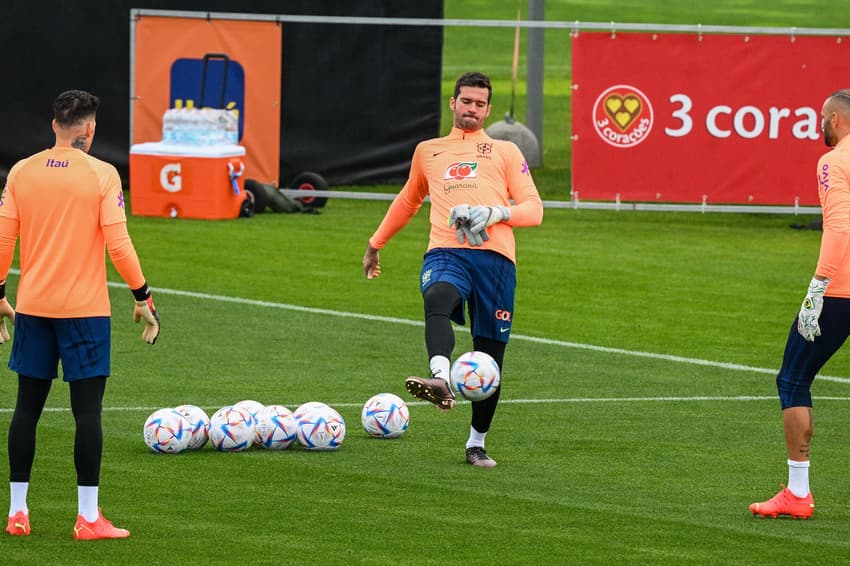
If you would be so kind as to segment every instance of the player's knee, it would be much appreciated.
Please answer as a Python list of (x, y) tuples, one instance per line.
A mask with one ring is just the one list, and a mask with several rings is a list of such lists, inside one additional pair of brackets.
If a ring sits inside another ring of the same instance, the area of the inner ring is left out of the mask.
[(782, 410), (793, 407), (812, 407), (812, 398), (810, 388), (810, 384), (800, 380), (792, 380), (780, 373), (777, 377), (776, 382)]
[(448, 283), (442, 282), (438, 282), (429, 286), (423, 293), (424, 304), (426, 317), (432, 315), (441, 315), (450, 316), (461, 302), (461, 298), (460, 294), (454, 286)]

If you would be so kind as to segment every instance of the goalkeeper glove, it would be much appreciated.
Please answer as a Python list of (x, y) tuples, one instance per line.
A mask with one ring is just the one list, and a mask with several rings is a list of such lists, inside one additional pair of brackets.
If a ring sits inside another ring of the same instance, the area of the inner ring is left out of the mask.
[(12, 323), (14, 323), (15, 311), (4, 296), (0, 301), (0, 344), (4, 344), (10, 340), (10, 335), (6, 323), (6, 318), (9, 318)]
[(798, 317), (798, 321), (797, 328), (800, 335), (808, 341), (813, 342), (817, 336), (822, 335), (818, 321), (823, 307), (823, 297), (828, 284), (830, 280), (828, 279), (821, 281), (815, 278), (813, 278), (809, 285), (806, 296), (802, 303)]
[(470, 208), (468, 204), (463, 204), (451, 208), (448, 220), (448, 224), (456, 229), (456, 235), (458, 242), (462, 244), (467, 239), (470, 234), (469, 229), (469, 210)]
[(474, 233), (483, 232), (485, 228), (497, 223), (510, 220), (511, 215), (509, 207), (503, 206), (484, 206), (478, 205), (470, 208), (469, 212), (470, 226), (470, 230)]
[(8, 301), (5, 293), (6, 281), (4, 280), (0, 285), (0, 344), (4, 344), (10, 340), (10, 335), (6, 325), (6, 318), (8, 318), (14, 323), (15, 314), (14, 310)]
[(154, 305), (152, 297), (149, 288), (146, 283), (143, 286), (132, 291), (135, 299), (134, 314), (134, 321), (137, 323), (144, 320), (144, 327), (142, 335), (142, 339), (146, 342), (153, 345), (156, 341), (160, 332), (160, 321), (158, 313)]

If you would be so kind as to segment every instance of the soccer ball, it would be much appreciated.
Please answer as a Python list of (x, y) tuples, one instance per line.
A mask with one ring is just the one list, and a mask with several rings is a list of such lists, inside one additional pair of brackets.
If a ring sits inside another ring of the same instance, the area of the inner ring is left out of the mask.
[(188, 447), (191, 435), (191, 424), (181, 413), (171, 408), (164, 408), (156, 411), (149, 416), (144, 424), (143, 437), (146, 444), (152, 451), (159, 453), (168, 453), (173, 454), (180, 453)]
[(254, 444), (267, 449), (279, 450), (288, 448), (295, 440), (297, 422), (291, 411), (281, 405), (268, 405), (258, 414), (254, 439)]
[(474, 351), (462, 354), (452, 365), (450, 374), (453, 387), (465, 398), (471, 401), (480, 401), (486, 399), (494, 393), (500, 384), (500, 371), (498, 365), (492, 357), (484, 352)]
[(217, 450), (226, 452), (247, 450), (251, 446), (254, 439), (255, 423), (253, 416), (246, 410), (233, 406), (225, 406), (216, 411), (210, 419), (209, 441)]
[(409, 424), (409, 410), (405, 402), (399, 397), (390, 393), (379, 393), (370, 398), (363, 407), (361, 414), (361, 421), (364, 428), (370, 436), (378, 438), (395, 438), (401, 436), (406, 430)]
[(256, 421), (258, 415), (265, 407), (263, 404), (253, 400), (243, 400), (238, 402), (233, 405), (234, 407), (246, 410), (251, 414), (255, 421)]
[(190, 437), (187, 449), (194, 450), (202, 447), (207, 443), (210, 423), (210, 419), (204, 410), (197, 406), (189, 404), (186, 404), (175, 407), (175, 410), (181, 413), (189, 422), (191, 426), (190, 431)]
[(298, 421), (309, 412), (318, 409), (331, 409), (327, 404), (321, 402), (311, 401), (312, 402), (307, 402), (297, 407), (293, 414), (297, 422)]
[(298, 420), (296, 431), (297, 440), (301, 445), (310, 450), (335, 450), (341, 445), (345, 437), (346, 428), (344, 420), (338, 412), (328, 406), (315, 408), (309, 411)]

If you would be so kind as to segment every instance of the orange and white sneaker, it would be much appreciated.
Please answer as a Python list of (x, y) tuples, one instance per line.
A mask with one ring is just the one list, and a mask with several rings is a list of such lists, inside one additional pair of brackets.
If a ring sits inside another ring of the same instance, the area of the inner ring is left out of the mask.
[(30, 522), (28, 514), (27, 514), (22, 511), (18, 511), (13, 516), (9, 517), (6, 529), (7, 533), (13, 536), (28, 536), (31, 532)]
[(112, 523), (104, 517), (99, 507), (97, 521), (91, 522), (87, 521), (82, 515), (78, 515), (76, 523), (74, 527), (74, 540), (89, 540), (108, 539), (125, 538), (130, 536), (129, 530), (114, 527)]
[(758, 503), (754, 503), (749, 506), (750, 511), (755, 515), (775, 518), (780, 515), (789, 515), (796, 519), (807, 519), (812, 516), (815, 506), (811, 492), (804, 497), (798, 497), (792, 493), (789, 489), (783, 486), (783, 489), (772, 498), (767, 501)]

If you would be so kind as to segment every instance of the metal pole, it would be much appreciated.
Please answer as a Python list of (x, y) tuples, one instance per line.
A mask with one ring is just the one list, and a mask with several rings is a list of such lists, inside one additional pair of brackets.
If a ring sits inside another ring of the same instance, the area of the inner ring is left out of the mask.
[[(528, 33), (527, 62), (527, 89), (526, 112), (526, 123), (528, 127), (536, 137), (539, 143), (541, 160), (543, 155), (543, 90), (544, 48), (544, 28), (529, 28)], [(545, 0), (528, 0), (528, 20), (545, 20)]]

